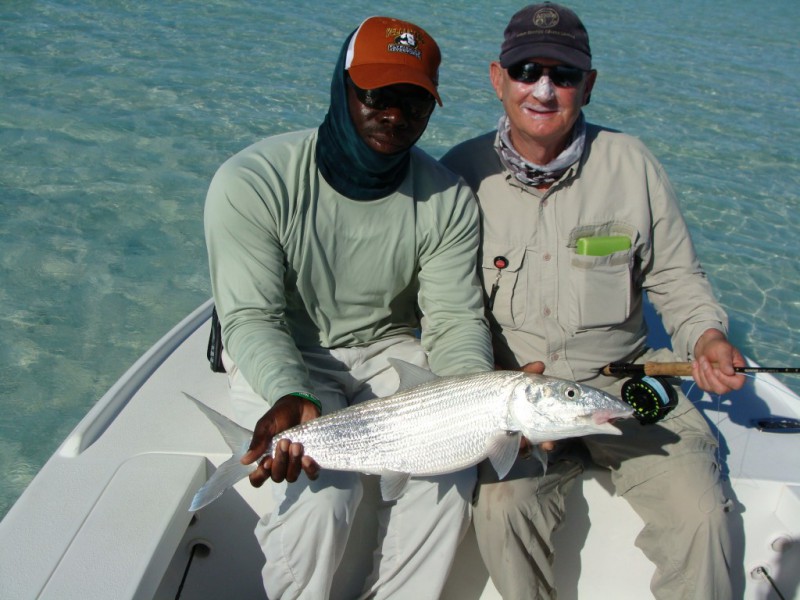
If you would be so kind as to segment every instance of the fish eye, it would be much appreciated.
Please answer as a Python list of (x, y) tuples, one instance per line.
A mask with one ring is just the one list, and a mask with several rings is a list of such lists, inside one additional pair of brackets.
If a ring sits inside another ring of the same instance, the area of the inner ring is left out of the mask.
[(572, 387), (567, 387), (565, 391), (565, 394), (567, 398), (575, 400), (579, 395), (579, 391), (576, 388)]

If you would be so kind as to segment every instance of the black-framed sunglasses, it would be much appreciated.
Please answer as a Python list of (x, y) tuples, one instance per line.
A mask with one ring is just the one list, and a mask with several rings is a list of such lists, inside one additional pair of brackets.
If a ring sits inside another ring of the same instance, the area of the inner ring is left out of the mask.
[(586, 71), (575, 67), (564, 65), (558, 65), (552, 66), (530, 61), (524, 61), (508, 67), (507, 71), (511, 79), (521, 83), (530, 84), (536, 82), (545, 74), (550, 78), (554, 85), (564, 88), (570, 88), (575, 87), (580, 84)]
[(386, 110), (390, 108), (398, 108), (409, 117), (416, 120), (429, 118), (435, 108), (436, 100), (430, 93), (420, 88), (420, 92), (401, 92), (391, 87), (392, 86), (372, 89), (363, 89), (359, 87), (348, 77), (348, 83), (353, 89), (359, 101), (366, 106), (375, 110)]

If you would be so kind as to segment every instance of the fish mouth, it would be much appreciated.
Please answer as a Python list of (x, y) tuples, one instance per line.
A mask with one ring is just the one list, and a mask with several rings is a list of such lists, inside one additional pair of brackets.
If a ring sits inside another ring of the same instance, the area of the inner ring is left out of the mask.
[(610, 424), (619, 419), (623, 419), (632, 416), (634, 412), (632, 408), (624, 408), (626, 409), (610, 410), (603, 410), (595, 412), (592, 416), (592, 421), (597, 425)]

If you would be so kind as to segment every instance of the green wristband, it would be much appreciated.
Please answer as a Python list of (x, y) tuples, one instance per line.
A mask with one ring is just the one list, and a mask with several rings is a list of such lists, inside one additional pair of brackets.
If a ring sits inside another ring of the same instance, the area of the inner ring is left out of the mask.
[(309, 393), (299, 392), (294, 392), (289, 394), (298, 397), (308, 400), (316, 406), (321, 414), (322, 412), (322, 406), (320, 401), (313, 395)]

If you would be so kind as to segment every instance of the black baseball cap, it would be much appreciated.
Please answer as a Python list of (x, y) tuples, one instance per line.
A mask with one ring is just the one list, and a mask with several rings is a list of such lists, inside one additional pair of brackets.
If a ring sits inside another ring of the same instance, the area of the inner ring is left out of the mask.
[(527, 6), (513, 15), (505, 30), (499, 59), (502, 67), (507, 68), (526, 59), (540, 57), (558, 60), (565, 64), (585, 70), (591, 70), (591, 53), (587, 31), (577, 14), (567, 8), (555, 3), (546, 2)]

